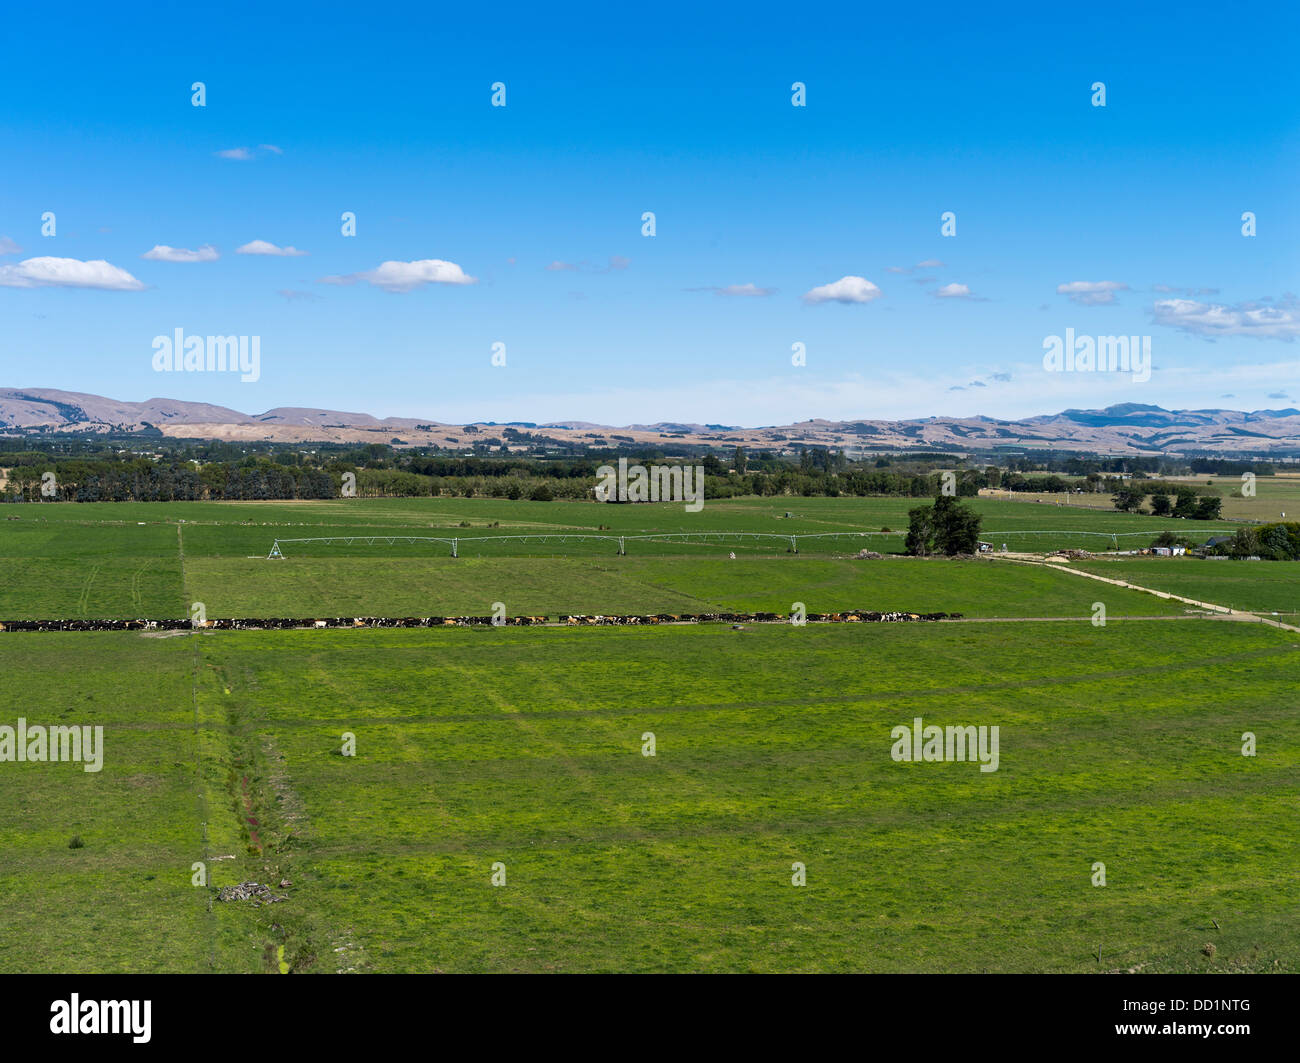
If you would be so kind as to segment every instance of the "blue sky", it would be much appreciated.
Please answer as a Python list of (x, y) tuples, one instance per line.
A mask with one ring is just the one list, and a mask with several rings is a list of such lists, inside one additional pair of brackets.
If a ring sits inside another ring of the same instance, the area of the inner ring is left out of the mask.
[[(33, 9), (6, 13), (0, 69), (0, 386), (55, 387), (133, 400), (164, 396), (258, 412), (276, 406), (316, 406), (440, 420), (781, 423), (817, 417), (1015, 416), (1123, 402), (1250, 409), (1300, 406), (1300, 90), (1295, 5), (1149, 5), (1145, 11), (1031, 5), (813, 8), (787, 5), (492, 7), (479, 14), (437, 5), (164, 7), (142, 12), (73, 4), (54, 19)], [(260, 377), (154, 371), (152, 339), (184, 333), (260, 336)], [(1044, 338), (1076, 334), (1150, 336), (1154, 371), (1143, 383), (1124, 373), (1046, 373)], [(158, 246), (198, 252), (209, 261), (168, 261)], [(303, 255), (239, 253), (256, 240)], [(356, 212), (356, 237), (340, 234), (342, 212)], [(940, 236), (942, 212), (956, 213), (956, 236)], [(493, 82), (506, 84), (506, 107), (491, 107)], [(807, 107), (791, 106), (793, 82), (805, 83)], [(206, 84), (206, 107), (191, 106), (193, 82)], [(1244, 211), (1255, 212), (1257, 236), (1241, 235)], [(40, 235), (44, 211), (56, 213), (56, 235)], [(655, 212), (656, 235), (642, 236), (642, 212)], [(1091, 105), (1095, 81), (1106, 83), (1106, 107)], [(505, 343), (506, 366), (490, 364), (496, 342)], [(804, 344), (806, 365), (791, 365), (792, 344)]]

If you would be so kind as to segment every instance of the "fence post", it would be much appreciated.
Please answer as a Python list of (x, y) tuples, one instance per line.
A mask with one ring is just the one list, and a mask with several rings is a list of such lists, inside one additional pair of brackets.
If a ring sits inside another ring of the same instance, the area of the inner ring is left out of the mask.
[(796, 536), (790, 535), (790, 540), (792, 552), (797, 554), (798, 551), (797, 548)]
[(451, 556), (454, 558), (458, 557), (457, 547), (458, 541), (457, 539), (453, 538), (452, 543), (452, 547)]
[(624, 537), (620, 536), (618, 540), (619, 545), (618, 554), (621, 556), (626, 555)]

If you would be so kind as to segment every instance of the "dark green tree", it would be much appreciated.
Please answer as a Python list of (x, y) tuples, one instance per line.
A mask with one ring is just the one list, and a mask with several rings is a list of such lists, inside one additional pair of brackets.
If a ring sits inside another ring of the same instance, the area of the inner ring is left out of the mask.
[(930, 504), (909, 509), (909, 528), (905, 541), (905, 549), (908, 554), (914, 556), (928, 556), (934, 552), (935, 527), (934, 522), (934, 507)]
[(981, 518), (978, 513), (952, 496), (939, 495), (932, 505), (916, 507), (909, 511), (909, 528), (905, 542), (906, 552), (916, 556), (970, 554), (977, 552)]
[(1121, 487), (1116, 490), (1112, 500), (1116, 509), (1123, 512), (1136, 512), (1140, 510), (1145, 497), (1145, 493), (1137, 491), (1129, 487)]
[(934, 518), (936, 526), (935, 546), (938, 552), (949, 555), (960, 554), (972, 554), (977, 552), (981, 518), (977, 512), (953, 497), (941, 496), (934, 503)]
[(1216, 520), (1221, 518), (1222, 499), (1216, 496), (1203, 496), (1197, 502), (1194, 517), (1199, 520)]
[(1192, 518), (1196, 514), (1198, 502), (1195, 490), (1189, 487), (1183, 487), (1178, 489), (1172, 516), (1180, 518)]

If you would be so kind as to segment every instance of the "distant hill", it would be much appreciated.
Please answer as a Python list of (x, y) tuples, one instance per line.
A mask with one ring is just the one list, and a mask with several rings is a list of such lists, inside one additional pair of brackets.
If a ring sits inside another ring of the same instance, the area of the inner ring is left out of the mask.
[[(1293, 408), (1247, 412), (1220, 409), (1166, 410), (1157, 406), (1128, 403), (1097, 410), (1071, 410), (1008, 421), (982, 416), (902, 420), (806, 421), (791, 425), (750, 428), (711, 424), (664, 422), (618, 427), (579, 421), (553, 422), (525, 430), (556, 439), (597, 446), (613, 434), (639, 443), (680, 442), (774, 448), (813, 445), (863, 450), (939, 449), (952, 451), (1066, 449), (1121, 455), (1181, 454), (1188, 451), (1300, 457), (1300, 411)], [(255, 416), (220, 406), (161, 398), (132, 402), (46, 388), (0, 388), (0, 433), (15, 435), (53, 431), (128, 432), (156, 429), (168, 437), (283, 442), (388, 442), (395, 437), (410, 445), (456, 446), (501, 435), (509, 425), (480, 422), (471, 428), (415, 418), (377, 418), (372, 415), (306, 407), (280, 407)]]

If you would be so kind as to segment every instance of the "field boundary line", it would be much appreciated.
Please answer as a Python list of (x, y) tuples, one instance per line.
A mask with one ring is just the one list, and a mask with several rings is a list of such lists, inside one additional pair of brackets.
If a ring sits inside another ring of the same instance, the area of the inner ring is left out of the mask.
[(1162, 599), (1176, 601), (1221, 613), (1223, 618), (1244, 621), (1253, 621), (1300, 634), (1300, 627), (1283, 623), (1249, 610), (1239, 610), (1216, 603), (1194, 599), (1171, 592), (1167, 592), (1071, 567), (1066, 564), (1053, 564), (1043, 561), (1031, 561), (1022, 559), (1000, 558), (996, 560), (1010, 563), (1021, 564), (1059, 571), (1155, 596)]
[[(191, 701), (192, 705), (197, 809), (200, 816), (200, 846), (202, 863), (206, 873), (211, 863), (207, 825), (209, 814), (204, 776), (202, 743), (198, 697), (198, 687), (201, 668), (201, 645), (196, 637), (193, 641), (193, 653), (191, 675)], [(218, 921), (213, 906), (209, 890), (205, 889), (209, 896), (206, 907), (208, 919), (208, 971), (217, 971), (217, 947)], [(183, 541), (183, 524), (177, 524), (178, 554), (183, 609), (187, 609), (188, 594), (185, 570), (185, 557)]]
[(91, 569), (83, 583), (77, 604), (78, 612), (84, 616), (89, 610), (89, 599), (91, 588), (103, 566), (103, 562), (96, 562)]

